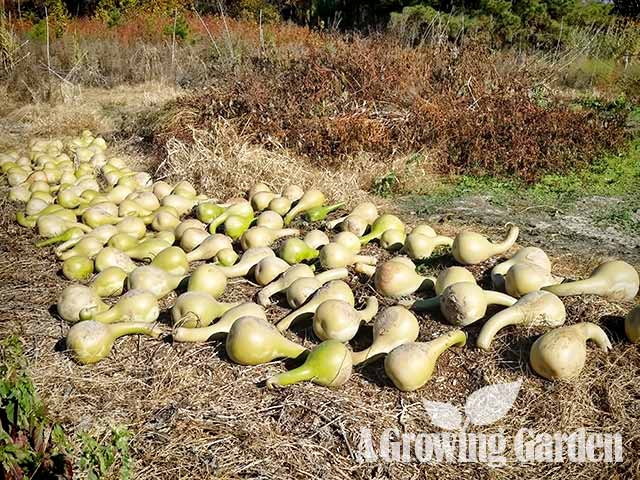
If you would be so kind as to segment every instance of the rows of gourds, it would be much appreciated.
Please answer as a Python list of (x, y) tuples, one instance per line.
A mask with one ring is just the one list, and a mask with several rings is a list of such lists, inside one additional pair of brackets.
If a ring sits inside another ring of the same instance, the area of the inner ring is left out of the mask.
[[(592, 340), (605, 351), (612, 347), (602, 328), (588, 321), (565, 327), (566, 311), (560, 296), (594, 294), (616, 301), (634, 301), (639, 289), (638, 272), (622, 260), (602, 263), (587, 279), (569, 282), (553, 275), (551, 262), (543, 250), (535, 247), (520, 248), (511, 258), (496, 265), (490, 273), (495, 290), (483, 290), (464, 266), (478, 264), (509, 251), (519, 237), (518, 227), (511, 226), (503, 242), (493, 243), (481, 234), (463, 230), (454, 238), (438, 235), (428, 224), (409, 229), (396, 215), (380, 214), (372, 202), (360, 203), (345, 216), (326, 222), (327, 216), (345, 204), (329, 205), (322, 191), (290, 185), (278, 194), (262, 183), (255, 184), (244, 198), (230, 198), (223, 202), (200, 194), (186, 180), (173, 185), (152, 179), (148, 173), (133, 171), (119, 157), (108, 155), (106, 142), (87, 131), (70, 140), (33, 140), (26, 150), (0, 153), (0, 167), (10, 185), (10, 199), (25, 205), (15, 218), (21, 225), (37, 229), (41, 246), (54, 246), (53, 252), (62, 262), (63, 275), (76, 282), (62, 290), (56, 307), (60, 317), (71, 324), (65, 343), (75, 360), (88, 365), (107, 358), (117, 337), (138, 333), (156, 338), (169, 333), (175, 342), (202, 342), (225, 335), (228, 358), (241, 365), (255, 365), (286, 357), (305, 359), (301, 366), (268, 379), (267, 386), (282, 386), (305, 380), (334, 388), (349, 380), (353, 367), (384, 357), (385, 372), (399, 389), (412, 392), (430, 380), (438, 357), (451, 346), (464, 346), (468, 338), (463, 328), (485, 317), (489, 304), (506, 307), (485, 322), (477, 340), (477, 347), (488, 351), (497, 332), (511, 324), (550, 329), (534, 342), (530, 352), (530, 365), (540, 375), (550, 380), (578, 376), (586, 361), (586, 340)], [(353, 291), (345, 281), (353, 271), (370, 277), (378, 295), (398, 300), (396, 304), (380, 311), (376, 296), (369, 296), (363, 309), (357, 311)], [(420, 324), (413, 312), (425, 312), (436, 308), (455, 329), (428, 342), (417, 342)], [(249, 277), (262, 288), (253, 301), (230, 303), (218, 301), (232, 278)], [(447, 249), (460, 266), (448, 267), (436, 277), (418, 275), (414, 261), (429, 258), (436, 249)], [(309, 351), (281, 333), (306, 317), (311, 317), (314, 332), (320, 343)], [(373, 343), (363, 351), (352, 352), (348, 344), (366, 322), (373, 324)], [(284, 298), (292, 310), (274, 325), (267, 321), (266, 309), (276, 295)], [(375, 240), (388, 251), (403, 253), (379, 265), (375, 257), (360, 254), (361, 247)], [(177, 288), (181, 292), (171, 309), (172, 329), (157, 322), (161, 311), (159, 301)], [(626, 318), (625, 329), (630, 342), (640, 342), (640, 307), (634, 308)], [(321, 221), (326, 230), (303, 231), (289, 226), (294, 222), (304, 225)], [(407, 296), (433, 290), (436, 295), (407, 303)], [(111, 307), (102, 300), (107, 297), (120, 297)], [(288, 237), (274, 250), (271, 246), (284, 237)]]

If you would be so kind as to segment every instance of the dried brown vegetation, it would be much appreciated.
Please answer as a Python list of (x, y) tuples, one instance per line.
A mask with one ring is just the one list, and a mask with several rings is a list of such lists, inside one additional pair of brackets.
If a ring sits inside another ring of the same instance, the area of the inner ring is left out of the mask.
[(426, 47), (417, 49), (403, 48), (387, 38), (356, 38), (349, 40), (328, 36), (323, 44), (308, 43), (298, 54), (284, 58), (250, 58), (234, 75), (225, 75), (204, 90), (178, 100), (168, 112), (168, 122), (162, 126), (159, 138), (160, 143), (173, 136), (190, 142), (193, 129), (214, 129), (222, 119), (256, 143), (277, 148), (284, 147), (323, 166), (334, 167), (346, 159), (365, 152), (374, 160), (384, 161), (393, 156), (424, 152), (433, 160), (440, 173), (457, 173), (514, 175), (526, 181), (534, 181), (546, 172), (563, 172), (582, 166), (599, 153), (620, 145), (624, 137), (624, 117), (600, 118), (596, 112), (572, 108), (553, 94), (542, 104), (533, 97), (534, 88), (545, 73), (540, 64), (524, 61), (513, 55), (469, 47), (462, 49)]

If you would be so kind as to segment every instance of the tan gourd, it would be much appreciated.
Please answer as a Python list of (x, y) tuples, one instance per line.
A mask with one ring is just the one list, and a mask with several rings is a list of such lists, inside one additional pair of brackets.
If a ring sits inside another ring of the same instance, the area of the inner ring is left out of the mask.
[(358, 365), (370, 362), (388, 353), (398, 346), (408, 342), (412, 342), (417, 339), (419, 332), (419, 325), (415, 316), (408, 310), (404, 307), (398, 305), (383, 310), (376, 318), (373, 324), (373, 340), (371, 346), (364, 350), (357, 352), (353, 352), (352, 356), (354, 365)]
[(512, 306), (503, 310), (492, 317), (484, 324), (477, 340), (477, 347), (489, 351), (492, 340), (499, 331), (509, 325), (522, 325), (528, 327), (536, 327), (540, 326), (557, 327), (564, 324), (566, 317), (566, 311), (564, 305), (560, 299), (551, 293), (542, 291), (534, 291), (522, 297)]
[(347, 342), (355, 336), (362, 322), (368, 322), (378, 313), (378, 302), (375, 297), (369, 296), (366, 301), (366, 307), (362, 310), (358, 311), (347, 302), (340, 300), (327, 300), (320, 305), (314, 314), (313, 325), (314, 332), (319, 339), (324, 341), (330, 339), (336, 340), (340, 342)]
[(264, 308), (254, 303), (242, 303), (226, 311), (217, 322), (209, 326), (193, 328), (180, 327), (175, 329), (172, 336), (174, 341), (181, 342), (205, 342), (214, 336), (228, 333), (237, 319), (247, 316), (255, 317), (267, 320)]
[(549, 291), (559, 296), (563, 296), (587, 294), (598, 295), (616, 301), (630, 301), (634, 299), (637, 294), (639, 289), (640, 281), (637, 271), (630, 265), (622, 261), (610, 261), (603, 263), (596, 268), (587, 279), (542, 287), (544, 290)]
[(569, 379), (578, 376), (584, 367), (586, 360), (586, 341), (593, 340), (599, 348), (606, 352), (613, 348), (605, 332), (598, 326), (589, 322), (584, 322), (569, 326), (557, 328), (546, 333), (536, 340), (531, 348), (530, 355), (531, 366), (538, 375), (550, 380)]
[(502, 254), (511, 248), (515, 243), (519, 234), (519, 228), (515, 226), (511, 226), (504, 241), (499, 243), (492, 243), (484, 236), (475, 232), (465, 231), (458, 234), (455, 238), (452, 245), (452, 253), (455, 259), (460, 263), (464, 265), (470, 265), (482, 263), (493, 256)]
[(425, 385), (432, 377), (438, 358), (448, 349), (453, 346), (464, 346), (466, 342), (466, 334), (460, 330), (454, 330), (428, 342), (414, 342), (406, 343), (395, 348), (386, 356), (384, 364), (386, 374), (400, 391), (414, 391)]
[(294, 321), (301, 317), (314, 314), (320, 304), (329, 299), (336, 299), (343, 300), (353, 306), (355, 301), (350, 287), (344, 282), (340, 280), (333, 280), (322, 287), (303, 305), (286, 316), (277, 323), (278, 330), (283, 331), (289, 328)]

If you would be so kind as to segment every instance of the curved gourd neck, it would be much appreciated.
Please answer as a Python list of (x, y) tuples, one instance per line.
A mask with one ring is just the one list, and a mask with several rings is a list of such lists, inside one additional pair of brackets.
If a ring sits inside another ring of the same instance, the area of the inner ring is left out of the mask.
[(424, 344), (424, 349), (436, 359), (445, 351), (453, 346), (464, 346), (466, 343), (467, 335), (461, 330), (454, 330), (435, 339)]
[(606, 351), (612, 348), (610, 341), (603, 329), (597, 325), (590, 322), (584, 322), (586, 323), (579, 324), (574, 327), (578, 329), (583, 336), (585, 341), (590, 340), (594, 342), (601, 350)]
[(368, 322), (376, 315), (379, 309), (379, 302), (375, 297), (371, 296), (367, 298), (366, 305), (364, 309), (359, 311), (358, 313), (361, 321)]
[(482, 349), (488, 350), (496, 334), (502, 329), (509, 325), (515, 325), (524, 322), (525, 318), (524, 312), (521, 308), (515, 307), (510, 307), (498, 313), (489, 319), (483, 326), (477, 340), (477, 346)]
[(343, 279), (348, 277), (348, 270), (345, 268), (334, 268), (336, 269), (331, 269), (320, 273), (315, 276), (316, 280), (322, 285), (331, 281)]
[(508, 233), (506, 238), (502, 242), (496, 243), (489, 242), (492, 255), (502, 254), (514, 245), (519, 235), (519, 228), (515, 226), (511, 226)]
[(493, 304), (505, 306), (509, 307), (515, 304), (517, 301), (516, 299), (504, 293), (486, 290), (483, 290), (484, 296), (487, 304)]

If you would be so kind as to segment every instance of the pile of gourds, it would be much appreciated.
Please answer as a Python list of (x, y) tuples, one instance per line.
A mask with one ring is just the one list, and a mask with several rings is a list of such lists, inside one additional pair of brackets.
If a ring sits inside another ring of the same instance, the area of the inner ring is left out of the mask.
[[(602, 263), (587, 279), (562, 283), (563, 279), (553, 275), (551, 261), (542, 249), (527, 246), (493, 268), (491, 276), (495, 290), (483, 290), (464, 266), (482, 263), (513, 248), (520, 230), (511, 225), (503, 242), (493, 243), (479, 233), (464, 231), (451, 238), (437, 234), (428, 224), (409, 229), (396, 215), (381, 214), (371, 202), (360, 203), (348, 215), (326, 222), (327, 215), (345, 205), (341, 202), (329, 206), (322, 191), (290, 185), (278, 194), (261, 182), (252, 187), (245, 198), (213, 199), (201, 194), (186, 180), (172, 185), (131, 169), (120, 158), (108, 154), (105, 140), (86, 131), (70, 141), (34, 140), (24, 152), (8, 151), (0, 154), (0, 167), (10, 186), (10, 199), (24, 205), (15, 218), (23, 226), (37, 229), (40, 247), (50, 246), (61, 261), (63, 274), (75, 283), (61, 291), (57, 305), (58, 315), (72, 325), (65, 342), (76, 361), (89, 365), (107, 357), (116, 338), (133, 333), (157, 337), (170, 334), (176, 342), (203, 342), (215, 337), (225, 337), (228, 358), (241, 365), (255, 365), (281, 358), (304, 358), (302, 365), (267, 380), (267, 387), (282, 386), (305, 380), (334, 388), (349, 380), (353, 367), (384, 357), (385, 372), (401, 391), (415, 391), (431, 379), (438, 357), (450, 347), (466, 345), (465, 327), (484, 318), (489, 304), (506, 307), (484, 322), (476, 347), (489, 351), (495, 334), (509, 325), (545, 327), (550, 330), (535, 341), (530, 352), (530, 364), (537, 374), (552, 380), (578, 376), (586, 361), (586, 340), (592, 340), (605, 351), (612, 347), (603, 329), (589, 322), (565, 326), (566, 310), (559, 296), (595, 294), (617, 301), (632, 301), (638, 293), (639, 277), (634, 268), (621, 260)], [(380, 310), (377, 297), (369, 296), (363, 309), (356, 310), (354, 294), (345, 280), (353, 273), (371, 277), (378, 296), (397, 299), (399, 304)], [(438, 309), (454, 329), (428, 342), (417, 342), (420, 325), (415, 313)], [(218, 300), (225, 291), (230, 278), (249, 277), (262, 288), (253, 301), (225, 303)], [(460, 266), (448, 267), (435, 278), (418, 275), (414, 261), (429, 258), (436, 249), (447, 249)], [(281, 333), (305, 318), (312, 318), (313, 331), (321, 342), (310, 351)], [(267, 321), (266, 309), (274, 296), (281, 296), (293, 310), (274, 325)], [(373, 325), (373, 342), (365, 350), (353, 352), (348, 345), (363, 324)], [(359, 250), (373, 240), (389, 251), (402, 253), (381, 264)], [(181, 292), (171, 308), (171, 328), (157, 322), (161, 311), (159, 301), (177, 288)], [(629, 341), (640, 343), (640, 306), (626, 317), (625, 328)], [(326, 230), (303, 231), (290, 226), (294, 221), (304, 226), (321, 221)], [(435, 296), (403, 304), (403, 297), (433, 290)], [(120, 297), (111, 307), (102, 300), (108, 297)]]

